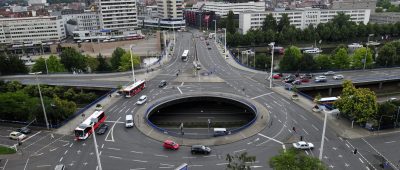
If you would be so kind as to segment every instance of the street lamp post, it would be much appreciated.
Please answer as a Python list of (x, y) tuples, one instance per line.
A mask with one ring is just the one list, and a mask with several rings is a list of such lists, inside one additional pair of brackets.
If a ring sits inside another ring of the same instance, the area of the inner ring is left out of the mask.
[(227, 55), (226, 57), (227, 53), (226, 40), (226, 27), (224, 30), (224, 57), (226, 60)]
[(47, 60), (48, 59), (44, 58), (45, 62), (46, 72), (47, 75), (49, 71), (48, 70)]
[(324, 120), (323, 129), (321, 143), (319, 156), (319, 160), (323, 161), (322, 160), (323, 151), (324, 145), (324, 143), (325, 139), (324, 141), (326, 128), (327, 119), (327, 115), (328, 113), (324, 110), (323, 112), (325, 113)]
[(363, 68), (365, 71), (367, 59), (368, 48), (369, 42), (369, 38), (375, 34), (369, 34), (367, 40), (366, 46), (366, 50), (364, 59)]
[(98, 170), (102, 170), (101, 162), (100, 159), (98, 151), (98, 147), (96, 138), (94, 129), (93, 125), (98, 121), (97, 118), (92, 118), (91, 121), (92, 135), (93, 133), (94, 144), (96, 155), (98, 167)]
[(273, 67), (274, 53), (274, 48), (275, 42), (272, 42), (268, 45), (271, 46), (272, 46), (271, 55), (272, 55), (271, 60), (271, 65), (270, 80), (270, 88), (272, 88), (272, 84), (273, 74)]
[(214, 38), (216, 44), (217, 35), (216, 32), (217, 29), (216, 20), (212, 20), (214, 21), (214, 28), (215, 26), (214, 34)]
[(40, 74), (43, 72), (33, 72), (35, 73), (31, 73), (29, 74), (34, 74), (36, 77), (36, 81), (38, 88), (40, 98), (42, 106), (44, 116), (47, 129), (49, 130), (49, 124), (47, 118), (47, 116), (44, 104), (43, 99), (41, 92), (41, 91), (38, 78), (38, 74)]
[(133, 44), (131, 44), (130, 47), (131, 62), (132, 70), (132, 81), (135, 82), (134, 68), (133, 61), (133, 52), (132, 47), (133, 49)]
[(174, 23), (171, 24), (173, 24), (173, 28), (174, 40), (174, 45), (175, 47), (176, 38), (175, 34), (175, 30)]

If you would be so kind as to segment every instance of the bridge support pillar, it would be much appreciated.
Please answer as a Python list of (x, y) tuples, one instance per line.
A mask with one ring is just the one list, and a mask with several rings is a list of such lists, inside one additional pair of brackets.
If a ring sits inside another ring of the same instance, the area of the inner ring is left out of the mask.
[(383, 82), (380, 82), (379, 85), (379, 89), (382, 89)]
[(328, 95), (331, 96), (332, 96), (332, 88), (327, 89), (329, 90)]

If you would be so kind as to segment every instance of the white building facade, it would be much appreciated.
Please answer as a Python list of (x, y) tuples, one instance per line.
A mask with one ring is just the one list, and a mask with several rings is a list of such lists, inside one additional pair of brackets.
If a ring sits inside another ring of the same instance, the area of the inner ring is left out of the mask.
[(229, 11), (231, 11), (235, 14), (239, 14), (243, 12), (247, 12), (251, 11), (256, 12), (261, 12), (265, 11), (265, 2), (256, 2), (238, 3), (234, 3), (216, 2), (208, 1), (206, 2), (198, 2), (194, 7), (202, 10), (215, 12), (215, 14), (219, 16), (226, 17)]
[(98, 0), (98, 4), (100, 17), (100, 23), (101, 29), (109, 30), (116, 34), (123, 34), (123, 32), (134, 31), (138, 29), (137, 15), (137, 11), (136, 0)]
[(358, 23), (363, 22), (365, 25), (369, 22), (371, 11), (370, 9), (360, 9), (338, 10), (314, 9), (302, 9), (300, 10), (275, 11), (253, 12), (247, 12), (239, 14), (239, 29), (242, 34), (246, 34), (248, 30), (261, 28), (265, 18), (267, 15), (272, 14), (275, 19), (279, 21), (283, 14), (287, 14), (290, 20), (290, 24), (295, 26), (297, 28), (303, 29), (307, 27), (311, 24), (316, 27), (320, 23), (326, 23), (330, 21), (340, 12), (342, 12), (350, 16), (350, 20)]
[(183, 12), (182, 8), (183, 0), (157, 0), (157, 11), (160, 19), (165, 20), (182, 20), (183, 18)]
[(15, 44), (31, 43), (35, 43), (55, 41), (59, 41), (66, 38), (66, 33), (63, 21), (61, 17), (55, 16), (43, 16), (41, 17), (36, 17), (14, 18), (0, 18), (0, 43)]
[[(96, 30), (100, 30), (100, 22), (99, 15), (97, 12), (93, 11), (84, 11), (83, 13), (73, 14), (62, 15), (62, 17), (63, 21), (66, 26), (67, 31), (67, 35), (72, 35), (73, 31), (83, 31)], [(69, 24), (68, 22), (71, 21), (71, 20), (76, 22), (76, 25)]]

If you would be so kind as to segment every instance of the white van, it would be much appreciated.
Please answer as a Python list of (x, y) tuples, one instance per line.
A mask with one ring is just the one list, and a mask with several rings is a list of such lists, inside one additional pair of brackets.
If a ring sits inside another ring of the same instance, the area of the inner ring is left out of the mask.
[(127, 128), (132, 127), (133, 127), (134, 123), (133, 120), (133, 116), (131, 115), (126, 115), (126, 126)]
[(221, 136), (223, 136), (227, 134), (227, 132), (226, 128), (214, 128), (214, 137)]

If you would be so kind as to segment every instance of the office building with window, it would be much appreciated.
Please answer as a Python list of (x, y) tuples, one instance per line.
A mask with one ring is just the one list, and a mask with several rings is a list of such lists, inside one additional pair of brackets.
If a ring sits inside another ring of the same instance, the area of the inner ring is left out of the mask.
[(232, 12), (237, 15), (243, 12), (255, 11), (253, 12), (261, 12), (265, 11), (265, 2), (254, 2), (236, 3), (216, 2), (211, 1), (207, 1), (205, 2), (199, 2), (192, 7), (196, 8), (200, 10), (209, 11), (215, 12), (214, 13), (218, 16), (223, 17), (226, 17), (229, 11), (233, 11)]
[(127, 32), (134, 32), (138, 29), (137, 14), (136, 0), (98, 0), (98, 9), (100, 17), (99, 16), (100, 21), (100, 25), (101, 29), (107, 30), (111, 32), (115, 35), (122, 35)]

